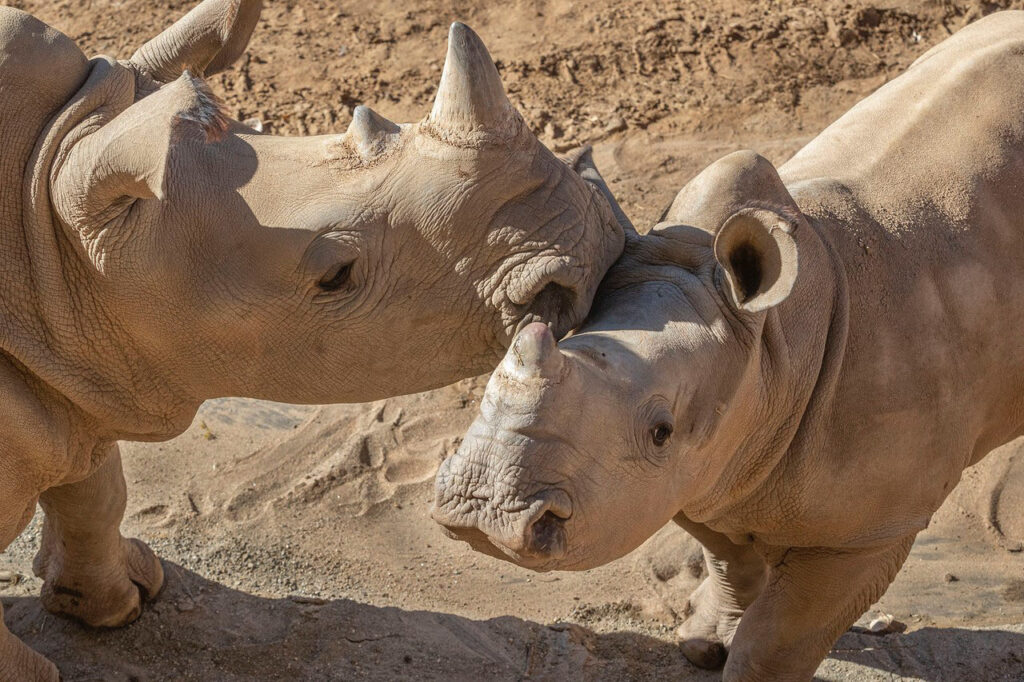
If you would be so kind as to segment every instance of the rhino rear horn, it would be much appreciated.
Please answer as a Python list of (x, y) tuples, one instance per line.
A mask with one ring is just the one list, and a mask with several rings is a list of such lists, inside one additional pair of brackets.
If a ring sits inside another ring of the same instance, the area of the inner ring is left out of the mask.
[(508, 136), (517, 130), (519, 116), (506, 95), (496, 67), (479, 36), (466, 25), (456, 22), (450, 28), (447, 55), (439, 87), (428, 121), (438, 130), (457, 137), (482, 132), (498, 136)]
[(397, 134), (400, 130), (399, 126), (385, 118), (366, 106), (361, 105), (354, 108), (352, 121), (346, 133), (351, 143), (363, 158), (370, 158), (380, 153), (385, 149), (389, 136)]
[(205, 0), (170, 27), (143, 45), (130, 59), (131, 63), (160, 83), (172, 82), (186, 70), (205, 76), (219, 72), (239, 58), (245, 50), (262, 11), (262, 0)]
[(57, 212), (68, 225), (79, 227), (88, 226), (121, 201), (127, 206), (134, 199), (164, 199), (167, 195), (167, 166), (174, 147), (192, 141), (201, 145), (226, 133), (228, 121), (216, 99), (201, 80), (186, 72), (177, 80), (130, 106), (96, 131), (76, 143), (53, 176), (51, 192)]

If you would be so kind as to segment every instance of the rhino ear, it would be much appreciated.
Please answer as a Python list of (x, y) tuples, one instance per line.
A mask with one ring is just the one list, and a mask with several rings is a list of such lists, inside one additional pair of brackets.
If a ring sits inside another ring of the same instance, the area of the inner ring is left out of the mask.
[(606, 199), (618, 223), (628, 238), (639, 236), (634, 226), (621, 208), (604, 179), (598, 170), (593, 159), (593, 147), (588, 144), (573, 150), (559, 158)]
[(166, 198), (167, 192), (166, 181), (168, 162), (175, 147), (193, 141), (201, 144), (224, 135), (229, 123), (218, 102), (202, 81), (185, 72), (178, 80), (130, 106), (96, 131), (76, 142), (51, 178), (51, 193), (56, 211), (68, 225), (85, 225), (103, 216), (109, 210), (137, 199)]
[(205, 0), (170, 27), (138, 49), (129, 61), (157, 81), (163, 83), (171, 82), (187, 70), (206, 76), (219, 72), (231, 64), (244, 52), (261, 13), (262, 0)]
[(714, 255), (723, 272), (731, 304), (738, 309), (753, 313), (768, 309), (784, 300), (792, 289), (798, 272), (798, 252), (791, 221), (773, 210), (758, 207), (741, 209), (730, 216), (717, 232), (714, 241)]

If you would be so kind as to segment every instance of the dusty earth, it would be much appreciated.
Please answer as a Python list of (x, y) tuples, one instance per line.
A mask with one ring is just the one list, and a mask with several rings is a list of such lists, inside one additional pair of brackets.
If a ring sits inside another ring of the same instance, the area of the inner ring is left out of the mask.
[[(30, 575), (40, 519), (0, 558), (0, 590), (11, 629), (59, 664), (66, 680), (247, 679), (719, 679), (686, 663), (671, 638), (703, 569), (695, 543), (678, 529), (668, 527), (635, 553), (604, 568), (577, 574), (533, 574), (479, 555), (445, 538), (428, 518), (432, 474), (473, 417), (484, 381), (478, 378), (430, 393), (361, 405), (303, 408), (227, 398), (206, 404), (190, 430), (170, 443), (124, 445), (130, 499), (124, 530), (148, 541), (166, 561), (167, 588), (137, 623), (118, 631), (94, 631), (45, 613), (34, 596), (40, 583)], [(1022, 2), (821, 2), (753, 0), (591, 3), (566, 0), (380, 0), (374, 3), (269, 0), (250, 52), (238, 68), (212, 80), (236, 117), (259, 119), (268, 131), (287, 134), (341, 132), (360, 102), (398, 121), (417, 120), (427, 112), (444, 58), (446, 26), (457, 18), (475, 27), (489, 45), (513, 98), (545, 142), (560, 151), (587, 140), (628, 213), (642, 226), (650, 225), (680, 186), (711, 159), (746, 146), (782, 162), (820, 129), (952, 31), (989, 12)], [(886, 613), (909, 627), (902, 635), (845, 634), (817, 673), (826, 680), (1021, 680), (1024, 669), (1024, 444), (1007, 445), (968, 473), (918, 541), (899, 579), (859, 624)], [(88, 52), (126, 56), (191, 5), (190, 0), (22, 0), (14, 3), (67, 32)]]

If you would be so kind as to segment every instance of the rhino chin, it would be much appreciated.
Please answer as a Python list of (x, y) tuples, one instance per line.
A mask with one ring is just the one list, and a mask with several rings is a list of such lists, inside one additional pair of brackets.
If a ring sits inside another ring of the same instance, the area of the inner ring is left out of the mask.
[(565, 570), (561, 563), (561, 558), (539, 557), (521, 554), (506, 547), (495, 541), (483, 531), (475, 527), (465, 528), (444, 527), (443, 532), (451, 539), (467, 543), (473, 550), (494, 558), (537, 572), (548, 572), (554, 570)]

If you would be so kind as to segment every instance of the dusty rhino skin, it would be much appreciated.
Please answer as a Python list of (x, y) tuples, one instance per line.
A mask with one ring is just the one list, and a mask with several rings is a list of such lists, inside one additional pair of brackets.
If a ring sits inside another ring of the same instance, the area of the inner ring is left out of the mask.
[[(453, 25), (442, 79), (431, 114), (419, 124), (397, 125), (360, 106), (345, 134), (300, 139), (259, 135), (227, 117), (201, 77), (226, 67), (242, 53), (261, 12), (259, 0), (207, 0), (127, 60), (87, 59), (70, 39), (18, 9), (0, 8), (0, 539), (0, 551), (22, 531), (39, 501), (46, 513), (41, 550), (35, 563), (45, 607), (100, 627), (131, 622), (163, 583), (160, 563), (143, 543), (119, 535), (126, 494), (116, 440), (161, 440), (185, 430), (204, 398), (237, 394), (293, 402), (362, 401), (435, 387), (494, 367), (520, 324), (543, 320), (566, 332), (585, 314), (601, 276), (622, 249), (623, 235), (604, 198), (539, 143), (506, 98), (494, 65), (478, 36), (461, 24)], [(57, 670), (0, 626), (0, 680), (57, 679)]]
[(926, 53), (901, 76), (864, 100), (778, 169), (753, 152), (736, 152), (711, 165), (681, 190), (659, 225), (649, 235), (628, 238), (625, 254), (606, 276), (587, 321), (559, 345), (542, 324), (525, 326), (490, 381), (479, 415), (457, 454), (441, 465), (433, 515), (454, 536), (485, 552), (538, 570), (590, 568), (623, 556), (672, 518), (702, 542), (710, 576), (690, 598), (690, 612), (679, 633), (685, 654), (699, 666), (723, 665), (725, 680), (809, 680), (837, 637), (882, 595), (900, 568), (915, 538), (969, 466), (1024, 431), (1024, 13), (1006, 12), (982, 19)]

